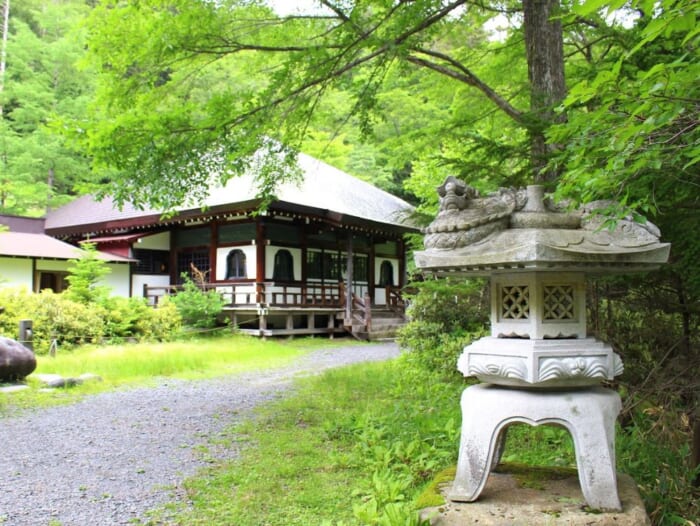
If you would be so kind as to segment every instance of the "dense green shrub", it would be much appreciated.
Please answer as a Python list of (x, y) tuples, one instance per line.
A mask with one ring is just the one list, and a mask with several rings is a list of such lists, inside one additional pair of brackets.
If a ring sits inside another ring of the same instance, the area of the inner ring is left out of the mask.
[(176, 335), (180, 333), (182, 326), (182, 320), (175, 304), (167, 297), (160, 300), (156, 308), (148, 307), (142, 311), (142, 316), (137, 320), (136, 325), (137, 332), (140, 340), (147, 341), (167, 341), (171, 339)]
[(181, 318), (174, 304), (166, 298), (155, 308), (148, 305), (145, 298), (128, 298), (113, 296), (102, 301), (99, 305), (105, 309), (105, 338), (112, 340), (118, 340), (128, 339), (140, 341), (167, 341), (181, 330)]
[(147, 315), (147, 311), (150, 309), (143, 298), (128, 298), (112, 296), (105, 299), (100, 302), (100, 306), (104, 308), (105, 312), (105, 338), (110, 339), (136, 337), (138, 333), (137, 323), (140, 318)]
[(96, 246), (92, 243), (83, 243), (81, 247), (83, 251), (80, 258), (72, 261), (68, 269), (68, 273), (67, 280), (69, 285), (64, 294), (71, 300), (85, 304), (100, 303), (109, 298), (110, 288), (101, 283), (104, 277), (111, 272), (105, 260), (99, 258)]
[(54, 339), (61, 345), (73, 345), (100, 341), (104, 333), (104, 310), (97, 306), (90, 306), (73, 301), (61, 294), (56, 294), (49, 290), (45, 290), (38, 294), (32, 293), (23, 288), (0, 290), (0, 305), (5, 306), (5, 312), (0, 317), (0, 329), (3, 335), (17, 339), (18, 323), (20, 319), (29, 319), (33, 321), (33, 339), (35, 352), (39, 354), (46, 353)]
[(161, 341), (170, 339), (180, 331), (180, 318), (175, 306), (166, 300), (157, 308), (149, 307), (142, 298), (130, 298), (112, 297), (103, 299), (101, 303), (85, 303), (73, 301), (66, 294), (56, 294), (49, 290), (45, 290), (40, 293), (32, 293), (23, 288), (0, 289), (0, 305), (6, 308), (4, 313), (0, 314), (0, 334), (13, 338), (17, 338), (19, 320), (28, 319), (33, 320), (33, 341), (35, 352), (39, 354), (47, 353), (54, 339), (61, 349), (85, 343), (96, 343), (105, 340), (120, 340), (127, 338), (136, 340)]
[(408, 317), (410, 321), (399, 333), (398, 340), (401, 347), (409, 350), (411, 359), (421, 366), (433, 371), (438, 371), (450, 375), (458, 374), (456, 367), (457, 359), (463, 347), (475, 339), (484, 335), (488, 326), (488, 301), (487, 292), (483, 282), (479, 280), (464, 281), (456, 283), (445, 280), (433, 280), (415, 283), (417, 293), (409, 297)]
[(698, 476), (698, 467), (690, 466), (690, 422), (686, 416), (682, 405), (676, 404), (654, 406), (648, 403), (644, 403), (629, 410), (625, 423), (617, 434), (617, 448), (618, 469), (631, 475), (638, 485), (653, 525), (697, 524), (700, 519), (700, 499), (698, 499), (698, 488), (693, 486), (693, 479)]
[(212, 328), (216, 326), (224, 304), (223, 298), (214, 290), (204, 290), (199, 286), (187, 275), (183, 274), (184, 283), (182, 290), (172, 297), (172, 301), (175, 305), (182, 319), (183, 324), (190, 327), (199, 328)]

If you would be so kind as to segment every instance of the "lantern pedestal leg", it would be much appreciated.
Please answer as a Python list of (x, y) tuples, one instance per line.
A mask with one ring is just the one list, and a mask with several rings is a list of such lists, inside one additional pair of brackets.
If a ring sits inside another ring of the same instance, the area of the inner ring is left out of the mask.
[(532, 425), (551, 424), (565, 427), (572, 435), (575, 447), (579, 479), (583, 495), (588, 505), (592, 508), (603, 510), (622, 510), (618, 496), (614, 446), (615, 422), (621, 407), (620, 398), (616, 392), (600, 387), (571, 390), (530, 390), (514, 389), (487, 384), (470, 386), (463, 392), (461, 403), (463, 421), (456, 477), (448, 498), (453, 501), (470, 502), (478, 498), (486, 483), (489, 473), (500, 456), (506, 428), (513, 423), (526, 423)]

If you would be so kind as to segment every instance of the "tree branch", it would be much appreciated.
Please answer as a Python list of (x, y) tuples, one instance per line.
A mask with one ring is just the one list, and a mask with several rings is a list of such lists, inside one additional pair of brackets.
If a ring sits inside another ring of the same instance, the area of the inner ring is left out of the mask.
[(450, 67), (412, 55), (408, 56), (407, 60), (415, 64), (432, 70), (462, 82), (478, 89), (498, 107), (518, 123), (525, 125), (526, 121), (523, 113), (515, 108), (505, 99), (497, 93), (461, 63), (446, 55), (435, 51), (422, 49), (414, 49), (415, 52), (435, 58), (448, 63)]

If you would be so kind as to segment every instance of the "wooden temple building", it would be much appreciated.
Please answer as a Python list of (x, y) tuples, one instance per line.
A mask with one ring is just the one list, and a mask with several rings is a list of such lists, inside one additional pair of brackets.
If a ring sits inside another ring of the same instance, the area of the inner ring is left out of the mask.
[(391, 334), (393, 327), (403, 321), (404, 307), (401, 292), (406, 283), (406, 252), (405, 235), (419, 231), (410, 222), (412, 207), (400, 199), (311, 157), (300, 153), (298, 162), (304, 178), (301, 182), (280, 184), (275, 199), (263, 213), (256, 213), (260, 204), (253, 176), (234, 177), (225, 186), (214, 189), (201, 207), (179, 209), (174, 215), (164, 218), (160, 212), (125, 206), (119, 209), (108, 199), (98, 201), (87, 195), (48, 214), (44, 226), (45, 234), (72, 244), (88, 240), (95, 243), (100, 252), (131, 260), (125, 289), (132, 296), (145, 296), (155, 305), (163, 295), (175, 293), (183, 280), (182, 275), (197, 272), (204, 277), (203, 286), (215, 290), (225, 298), (225, 312), (242, 332), (261, 336), (340, 333), (348, 331), (361, 338), (377, 338)]

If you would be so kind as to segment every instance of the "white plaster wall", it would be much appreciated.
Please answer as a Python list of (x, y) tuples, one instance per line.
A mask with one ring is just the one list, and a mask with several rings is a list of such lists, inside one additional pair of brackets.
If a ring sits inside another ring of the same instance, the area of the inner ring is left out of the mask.
[(152, 235), (141, 238), (134, 243), (133, 248), (138, 249), (163, 250), (170, 250), (170, 232), (162, 232), (157, 234)]
[(145, 285), (162, 287), (170, 285), (170, 279), (168, 275), (154, 275), (134, 274), (132, 278), (132, 285), (131, 294), (135, 297), (143, 297), (143, 286)]
[(111, 289), (111, 295), (129, 297), (131, 292), (129, 285), (129, 264), (108, 263), (107, 265), (111, 270), (111, 272), (105, 276), (103, 280), (105, 285)]
[(0, 260), (0, 287), (11, 287), (24, 286), (31, 290), (32, 286), (32, 263), (31, 259), (21, 258), (6, 258), (2, 257)]
[(288, 250), (292, 256), (293, 260), (293, 264), (294, 280), (301, 280), (301, 257), (302, 253), (301, 249), (284, 247), (268, 246), (267, 245), (265, 253), (266, 257), (265, 271), (266, 277), (265, 275), (266, 280), (271, 280), (274, 272), (274, 261), (276, 253), (280, 250)]
[(216, 280), (224, 280), (226, 275), (227, 255), (233, 250), (239, 249), (243, 251), (246, 257), (246, 278), (254, 279), (256, 274), (257, 260), (256, 245), (243, 245), (245, 246), (227, 247), (219, 247), (216, 252)]

